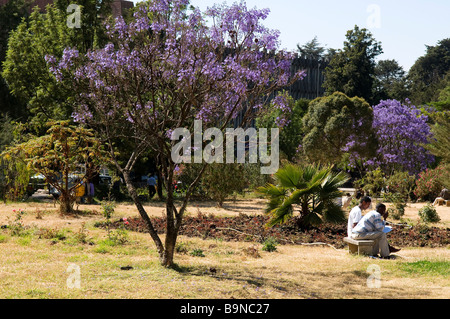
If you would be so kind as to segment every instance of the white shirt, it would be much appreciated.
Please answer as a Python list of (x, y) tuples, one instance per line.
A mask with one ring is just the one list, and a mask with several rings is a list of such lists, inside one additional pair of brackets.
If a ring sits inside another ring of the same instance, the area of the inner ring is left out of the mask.
[(348, 237), (351, 237), (353, 226), (354, 223), (358, 223), (361, 220), (362, 216), (362, 212), (359, 206), (356, 206), (350, 211), (348, 219)]

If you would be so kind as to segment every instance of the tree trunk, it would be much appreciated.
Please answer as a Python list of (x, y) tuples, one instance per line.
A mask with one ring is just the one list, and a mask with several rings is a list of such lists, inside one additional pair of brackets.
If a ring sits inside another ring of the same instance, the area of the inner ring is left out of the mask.
[(73, 205), (74, 203), (70, 196), (70, 195), (65, 192), (61, 192), (60, 199), (60, 210), (59, 210), (61, 215), (73, 213)]
[(168, 171), (167, 178), (167, 187), (166, 210), (166, 230), (165, 247), (164, 256), (162, 264), (167, 267), (172, 267), (174, 263), (174, 254), (178, 232), (179, 227), (176, 226), (182, 223), (181, 222), (182, 217), (177, 213), (174, 205), (173, 192), (174, 190), (172, 186), (173, 176), (173, 168), (174, 167), (170, 166), (165, 170)]
[(161, 263), (164, 264), (165, 256), (165, 252), (164, 247), (150, 219), (138, 197), (136, 190), (134, 186), (130, 177), (130, 172), (123, 169), (123, 174), (126, 185), (129, 193), (134, 202), (137, 209), (142, 219), (143, 219), (147, 226), (149, 233), (153, 240), (156, 246), (159, 256)]

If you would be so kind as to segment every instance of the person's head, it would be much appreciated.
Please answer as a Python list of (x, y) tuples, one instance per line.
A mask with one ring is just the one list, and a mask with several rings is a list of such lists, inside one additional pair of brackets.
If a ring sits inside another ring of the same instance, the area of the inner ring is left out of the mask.
[(386, 211), (386, 206), (382, 203), (378, 203), (376, 206), (376, 211), (382, 215), (384, 215)]
[(359, 207), (364, 210), (370, 207), (371, 203), (371, 198), (369, 196), (365, 196), (361, 198)]

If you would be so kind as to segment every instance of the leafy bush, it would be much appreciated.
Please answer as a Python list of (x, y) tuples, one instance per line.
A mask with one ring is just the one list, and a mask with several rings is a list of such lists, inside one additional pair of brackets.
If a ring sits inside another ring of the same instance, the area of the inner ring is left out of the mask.
[(198, 257), (205, 257), (205, 256), (202, 249), (195, 249), (191, 251), (190, 254), (191, 256)]
[(366, 174), (363, 178), (355, 183), (355, 187), (363, 189), (367, 193), (371, 196), (378, 196), (381, 192), (381, 191), (386, 185), (386, 181), (385, 176), (383, 172), (379, 167), (377, 169), (369, 171)]
[(399, 193), (385, 193), (384, 196), (385, 199), (390, 202), (394, 204), (394, 208), (390, 208), (388, 209), (389, 215), (390, 216), (395, 219), (398, 220), (404, 215), (406, 206), (407, 206), (407, 198), (401, 194)]
[(442, 190), (443, 186), (439, 178), (445, 173), (443, 170), (443, 166), (439, 166), (434, 169), (428, 169), (418, 175), (419, 176), (416, 182), (416, 187), (414, 193), (417, 197), (421, 199), (430, 201), (434, 200)]
[(243, 164), (214, 163), (207, 167), (201, 182), (207, 190), (207, 194), (218, 203), (218, 207), (222, 207), (224, 200), (235, 192), (242, 192), (247, 185), (247, 179), (242, 175)]
[(118, 228), (118, 229), (113, 230), (108, 233), (108, 239), (104, 242), (107, 244), (111, 246), (123, 245), (127, 243), (129, 239), (128, 234), (126, 230), (122, 228)]
[(416, 179), (414, 175), (411, 175), (407, 172), (396, 172), (390, 176), (386, 182), (387, 190), (391, 193), (395, 193), (400, 195), (400, 196), (405, 198), (405, 200), (414, 198), (414, 190), (416, 186)]
[(262, 250), (265, 251), (269, 252), (273, 252), (277, 250), (277, 247), (278, 243), (276, 239), (272, 237), (268, 237), (263, 243), (263, 245)]
[(438, 215), (436, 210), (432, 205), (428, 204), (427, 205), (420, 209), (418, 214), (419, 214), (420, 219), (425, 222), (432, 222), (430, 223), (438, 222), (440, 221), (440, 217)]

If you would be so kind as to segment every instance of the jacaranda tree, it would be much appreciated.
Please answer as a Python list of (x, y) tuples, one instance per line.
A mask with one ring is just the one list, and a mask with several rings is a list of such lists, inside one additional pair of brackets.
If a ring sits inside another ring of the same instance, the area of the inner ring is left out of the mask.
[[(190, 195), (206, 167), (205, 161), (198, 175), (187, 189), (185, 198), (181, 205), (175, 206), (172, 187), (175, 164), (170, 154), (177, 141), (170, 140), (171, 132), (177, 128), (187, 128), (193, 133), (193, 119), (202, 119), (203, 129), (214, 127), (224, 130), (230, 121), (240, 115), (242, 122), (263, 111), (265, 106), (264, 99), (269, 93), (282, 88), (303, 76), (303, 71), (292, 75), (290, 69), (292, 54), (278, 50), (280, 32), (267, 29), (260, 23), (268, 16), (269, 10), (247, 9), (244, 3), (220, 6), (216, 5), (202, 13), (199, 9), (190, 7), (187, 0), (154, 0), (140, 6), (128, 24), (120, 16), (108, 29), (109, 43), (104, 47), (83, 55), (75, 48), (66, 48), (62, 57), (46, 57), (50, 67), (58, 80), (74, 77), (73, 88), (77, 93), (77, 106), (73, 116), (76, 121), (85, 122), (96, 129), (102, 136), (109, 149), (111, 157), (117, 168), (124, 177), (128, 190), (155, 243), (162, 265), (172, 266), (176, 241)], [(136, 193), (130, 174), (137, 160), (150, 149), (158, 156), (162, 165), (162, 176), (167, 193), (166, 204), (167, 221), (165, 243), (160, 239)], [(114, 142), (118, 136), (133, 150), (125, 162), (118, 160), (117, 155), (125, 146)], [(283, 99), (277, 99), (276, 107), (284, 108)]]
[(374, 113), (373, 125), (379, 144), (376, 157), (366, 162), (370, 166), (374, 165), (382, 168), (386, 175), (391, 175), (396, 171), (406, 171), (412, 174), (417, 174), (426, 169), (428, 165), (434, 161), (434, 157), (423, 146), (429, 143), (432, 134), (430, 127), (427, 122), (428, 117), (422, 114), (420, 110), (415, 106), (410, 104), (408, 100), (404, 104), (396, 100), (384, 100), (373, 107), (373, 115)]

